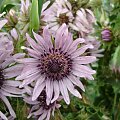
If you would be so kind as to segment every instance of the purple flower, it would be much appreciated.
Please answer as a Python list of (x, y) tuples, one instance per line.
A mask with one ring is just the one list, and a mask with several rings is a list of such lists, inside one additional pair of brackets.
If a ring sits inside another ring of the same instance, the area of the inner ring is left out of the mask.
[[(92, 32), (93, 30), (93, 22), (94, 24), (96, 20), (94, 15), (92, 11), (88, 9), (81, 8), (77, 8), (77, 9), (75, 12), (74, 9), (71, 4), (70, 1), (66, 0), (55, 0), (55, 1), (51, 6), (51, 7), (47, 9), (43, 12), (42, 13), (43, 17), (43, 21), (46, 22), (47, 25), (49, 25), (50, 29), (54, 32), (59, 29), (61, 25), (65, 23), (66, 24), (67, 24), (69, 28), (73, 33), (73, 31), (78, 32), (79, 32), (82, 37)], [(78, 2), (77, 0), (76, 2)], [(76, 5), (75, 7), (77, 7)]]
[(103, 40), (107, 42), (111, 41), (112, 37), (112, 33), (111, 30), (107, 29), (105, 29), (101, 32), (102, 38)]
[[(4, 102), (8, 109), (11, 116), (13, 116), (15, 118), (16, 116), (7, 98), (7, 96), (16, 97), (20, 97), (23, 92), (23, 91), (18, 88), (19, 85), (21, 84), (20, 81), (14, 81), (13, 78), (17, 76), (21, 73), (23, 66), (22, 64), (16, 64), (15, 59), (21, 58), (25, 55), (23, 54), (17, 54), (13, 56), (10, 55), (10, 52), (4, 50), (0, 50), (0, 100), (2, 100)], [(0, 111), (0, 116), (2, 119), (9, 120), (5, 118), (7, 117), (6, 116)]]
[(92, 11), (88, 9), (84, 9), (82, 8), (76, 12), (76, 16), (74, 21), (72, 25), (73, 29), (79, 32), (79, 33), (81, 37), (85, 37), (86, 36), (94, 31), (93, 24), (94, 24), (96, 20), (94, 15)]
[(34, 40), (27, 34), (26, 33), (27, 39), (31, 47), (22, 47), (25, 48), (28, 52), (28, 53), (31, 58), (26, 58), (18, 60), (19, 62), (24, 64), (24, 68), (21, 74), (15, 79), (18, 80), (23, 80), (23, 84), (19, 87), (23, 87), (35, 81), (35, 86), (33, 91), (32, 100), (36, 100), (39, 96), (41, 93), (43, 89), (45, 89), (47, 97), (46, 96), (46, 101), (47, 105), (57, 100), (60, 94), (62, 95), (66, 103), (69, 104), (70, 100), (68, 92), (69, 91), (75, 96), (81, 98), (80, 94), (75, 87), (76, 86), (80, 87), (84, 92), (84, 87), (79, 79), (80, 77), (90, 79), (94, 79), (92, 75), (95, 74), (95, 71), (91, 69), (91, 68), (87, 66), (90, 62), (91, 63), (96, 60), (96, 57), (92, 56), (84, 56), (84, 52), (88, 49), (94, 48), (93, 47), (93, 46), (89, 44), (83, 46), (79, 48), (78, 47), (79, 44), (84, 42), (84, 39), (80, 38), (79, 38), (74, 41), (73, 42), (72, 34), (68, 32), (68, 27), (64, 24), (57, 30), (56, 34), (54, 39), (49, 32), (48, 28), (46, 27), (43, 31), (43, 36), (38, 35), (34, 31), (33, 33), (35, 40)]
[(102, 51), (103, 53), (104, 49), (100, 49), (101, 45), (100, 41), (97, 40), (97, 38), (91, 36), (87, 36), (85, 39), (85, 44), (91, 44), (95, 47), (92, 49), (87, 50), (86, 54), (87, 53), (89, 55), (94, 56), (98, 58), (103, 57)]
[[(61, 98), (57, 99), (58, 100), (54, 102), (49, 104), (50, 105), (47, 105), (46, 100), (46, 93), (44, 89), (40, 94), (38, 98), (36, 99), (38, 100), (32, 101), (32, 94), (31, 95), (29, 92), (29, 96), (25, 96), (24, 99), (25, 102), (31, 105), (30, 114), (29, 112), (28, 118), (33, 117), (33, 118), (37, 118), (38, 120), (42, 120), (46, 119), (44, 120), (49, 120), (51, 115), (51, 113), (54, 117), (54, 113), (55, 109), (59, 109), (61, 105), (58, 103)], [(33, 90), (31, 87), (31, 92), (32, 90), (31, 94), (33, 92)]]

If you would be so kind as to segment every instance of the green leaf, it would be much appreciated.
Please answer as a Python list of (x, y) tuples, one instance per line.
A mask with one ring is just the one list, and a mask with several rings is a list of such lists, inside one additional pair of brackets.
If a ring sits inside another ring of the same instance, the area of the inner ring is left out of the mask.
[(116, 66), (116, 67), (120, 67), (120, 46), (118, 46), (115, 51), (114, 56), (113, 54), (112, 64)]
[(4, 6), (2, 10), (2, 12), (10, 12), (8, 11), (16, 5), (10, 4), (8, 4)]
[(0, 0), (0, 11), (1, 13), (5, 11), (6, 13), (6, 11), (9, 12), (9, 10), (13, 7), (14, 7), (18, 8), (19, 6), (19, 2), (21, 1), (17, 0)]
[(4, 0), (0, 0), (0, 5), (3, 1)]
[(39, 18), (41, 15), (41, 13), (44, 0), (38, 0), (38, 8)]
[(32, 30), (37, 31), (39, 30), (39, 19), (38, 6), (38, 0), (32, 0), (32, 4), (30, 14), (30, 32), (32, 32)]
[(1, 13), (2, 3), (3, 5), (3, 0), (0, 0), (0, 11)]

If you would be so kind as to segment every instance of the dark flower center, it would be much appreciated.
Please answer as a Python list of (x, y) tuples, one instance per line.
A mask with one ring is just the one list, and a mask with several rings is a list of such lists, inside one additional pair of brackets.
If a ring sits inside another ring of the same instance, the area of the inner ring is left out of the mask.
[(40, 106), (44, 107), (42, 108), (48, 110), (52, 107), (54, 103), (50, 103), (48, 106), (46, 103), (46, 94), (45, 90), (43, 90), (38, 98), (39, 103), (40, 101)]
[(69, 18), (70, 17), (66, 16), (66, 14), (60, 14), (58, 21), (59, 24), (62, 25), (64, 23), (68, 24), (69, 22)]
[(0, 69), (0, 88), (1, 88), (5, 79), (4, 78), (3, 72), (1, 68)]
[(61, 64), (56, 60), (52, 59), (54, 60), (48, 62), (48, 71), (50, 71), (52, 73), (56, 73), (61, 71), (63, 67), (63, 64)]
[(43, 75), (44, 73), (46, 77), (52, 80), (59, 80), (68, 75), (71, 70), (72, 66), (72, 60), (71, 60), (69, 55), (66, 54), (68, 53), (64, 53), (59, 49), (54, 49), (54, 48), (51, 50), (49, 50), (49, 53), (43, 52), (45, 53), (40, 56), (42, 56), (40, 60), (40, 64), (38, 66), (41, 70), (41, 72)]

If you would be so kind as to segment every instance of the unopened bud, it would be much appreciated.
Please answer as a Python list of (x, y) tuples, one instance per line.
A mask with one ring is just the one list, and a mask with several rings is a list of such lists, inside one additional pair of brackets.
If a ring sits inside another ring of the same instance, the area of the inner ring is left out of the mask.
[(12, 8), (6, 16), (7, 21), (8, 20), (7, 26), (12, 26), (13, 27), (17, 24), (18, 20), (18, 19), (14, 10)]
[(102, 40), (108, 42), (112, 40), (112, 33), (110, 29), (105, 29), (101, 32), (102, 38)]

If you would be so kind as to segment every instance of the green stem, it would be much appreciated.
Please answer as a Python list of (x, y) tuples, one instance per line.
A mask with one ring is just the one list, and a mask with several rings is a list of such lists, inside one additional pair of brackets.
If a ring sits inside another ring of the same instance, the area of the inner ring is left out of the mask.
[(120, 117), (120, 113), (119, 115), (120, 111), (120, 102), (117, 107), (117, 111), (114, 118), (116, 119), (114, 120), (118, 120)]
[(113, 105), (112, 112), (114, 116), (115, 119), (115, 115), (116, 103), (117, 97), (117, 93), (115, 91), (114, 101)]

